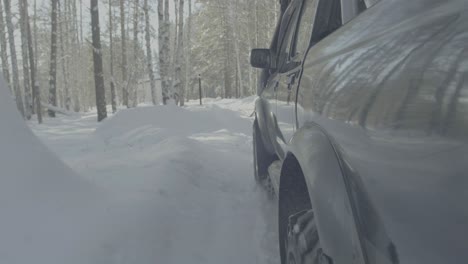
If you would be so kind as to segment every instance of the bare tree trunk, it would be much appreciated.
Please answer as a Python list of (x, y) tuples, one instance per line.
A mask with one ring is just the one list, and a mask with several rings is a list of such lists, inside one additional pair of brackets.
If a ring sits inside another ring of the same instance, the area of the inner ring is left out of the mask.
[(68, 59), (67, 57), (68, 55), (65, 49), (66, 44), (65, 43), (64, 39), (64, 35), (67, 34), (67, 29), (64, 30), (64, 23), (67, 23), (65, 18), (64, 17), (64, 11), (65, 7), (61, 8), (61, 6), (60, 1), (58, 7), (59, 21), (59, 25), (60, 43), (61, 59), (63, 83), (64, 99), (65, 104), (64, 105), (67, 111), (69, 111), (71, 107), (71, 102), (69, 86), (68, 79)]
[(81, 89), (78, 84), (80, 77), (79, 73), (81, 68), (79, 61), (81, 53), (81, 48), (79, 44), (79, 38), (77, 10), (76, 4), (76, 0), (69, 0), (69, 4), (68, 7), (70, 15), (70, 24), (71, 28), (70, 32), (72, 33), (71, 38), (71, 48), (73, 52), (69, 53), (71, 57), (71, 63), (69, 72), (75, 73), (70, 76), (70, 80), (72, 84), (70, 89), (72, 94), (71, 96), (73, 99), (73, 109), (76, 113), (80, 111), (80, 96)]
[(151, 45), (151, 36), (150, 32), (151, 28), (150, 22), (149, 11), (148, 0), (144, 0), (145, 25), (145, 35), (147, 54), (147, 65), (148, 73), (150, 81), (150, 85), (152, 101), (153, 105), (157, 105), (156, 88), (156, 84), (153, 69), (153, 64), (152, 60), (153, 60)]
[[(160, 47), (160, 59), (162, 58), (164, 62), (160, 66), (162, 70), (162, 76), (161, 76), (163, 92), (163, 102), (165, 106), (169, 100), (174, 98), (174, 93), (170, 84), (169, 79), (170, 52), (169, 43), (170, 36), (169, 35), (170, 29), (169, 0), (164, 0), (164, 19), (162, 37), (163, 41)], [(161, 7), (162, 10), (162, 4)]]
[[(83, 99), (82, 98), (82, 88), (81, 90), (82, 74), (81, 60), (82, 46), (80, 36), (80, 28), (78, 22), (78, 10), (76, 0), (73, 0), (73, 13), (74, 21), (73, 25), (75, 34), (74, 33), (75, 44), (77, 52), (78, 57), (72, 61), (75, 63), (74, 69), (78, 72), (74, 79), (74, 85), (76, 89), (74, 97), (75, 97), (74, 102), (74, 111), (79, 112), (81, 109)], [(81, 12), (81, 0), (80, 1), (80, 14)]]
[(86, 64), (84, 63), (83, 48), (84, 41), (83, 32), (83, 0), (79, 0), (80, 6), (80, 20), (79, 29), (80, 27), (79, 39), (80, 47), (79, 52), (80, 56), (79, 59), (80, 65), (84, 65), (79, 69), (80, 78), (79, 80), (80, 94), (81, 107), (82, 107), (84, 111), (87, 111), (88, 109), (87, 92), (87, 90), (82, 88), (83, 87), (87, 86), (88, 84), (86, 76), (86, 68), (82, 67)]
[[(179, 4), (179, 0), (173, 0), (174, 4), (174, 15), (175, 19), (174, 30), (174, 47), (178, 47), (178, 36), (179, 18), (179, 14), (178, 10)], [(173, 60), (175, 61), (176, 59), (174, 56)], [(175, 53), (174, 54), (175, 56)]]
[[(258, 0), (255, 0), (254, 5), (255, 3), (255, 13), (254, 11), (255, 17), (254, 24), (255, 22), (255, 48), (258, 48), (259, 44), (259, 22), (258, 15), (259, 13)], [(255, 78), (254, 83), (256, 87), (258, 84), (259, 76), (259, 72), (258, 70), (254, 70), (254, 76)]]
[(113, 25), (112, 4), (111, 6), (112, 1), (110, 0), (109, 1), (109, 31), (110, 37), (109, 35), (110, 41), (109, 39), (110, 45), (110, 78), (111, 97), (112, 111), (114, 114), (117, 110), (117, 104), (116, 97), (114, 72), (113, 68), (114, 63), (113, 42)]
[(90, 0), (91, 14), (92, 39), (93, 49), (94, 78), (95, 82), (96, 104), (98, 116), (98, 123), (107, 117), (105, 94), (103, 71), (102, 53), (100, 38), (99, 12), (98, 7), (98, 0)]
[(20, 21), (21, 43), (22, 64), (23, 66), (23, 84), (25, 95), (25, 116), (27, 120), (30, 120), (33, 111), (32, 98), (29, 67), (28, 50), (27, 32), (25, 14), (24, 0), (20, 0), (19, 6), (20, 16)]
[(6, 17), (6, 22), (8, 31), (10, 50), (11, 63), (12, 67), (13, 83), (13, 88), (15, 96), (17, 107), (23, 117), (25, 117), (22, 94), (19, 82), (19, 78), (18, 67), (16, 52), (14, 35), (14, 31), (12, 19), (10, 0), (4, 0), (5, 12)]
[[(139, 0), (134, 0), (134, 4), (133, 31), (133, 47), (134, 49), (133, 54), (134, 58), (133, 67), (133, 71), (137, 71), (136, 70), (138, 63), (139, 58), (138, 55), (138, 35), (139, 31), (138, 27), (139, 13)], [(132, 74), (133, 78), (131, 78), (133, 83), (133, 93), (134, 91), (133, 100), (133, 107), (136, 107), (138, 104), (138, 88), (137, 81), (135, 77), (136, 74)]]
[(121, 65), (122, 69), (122, 85), (123, 89), (122, 94), (123, 103), (128, 109), (129, 105), (129, 98), (127, 80), (127, 64), (126, 43), (126, 38), (125, 23), (125, 19), (124, 0), (120, 0), (121, 30), (121, 35), (122, 57), (122, 61)]
[(184, 0), (179, 0), (179, 7), (178, 32), (177, 51), (175, 54), (175, 81), (174, 90), (178, 92), (179, 97), (177, 99), (179, 102), (180, 106), (184, 106), (185, 94), (185, 84), (183, 72), (183, 65), (185, 61), (184, 58), (184, 40), (183, 36), (184, 28)]
[[(185, 90), (189, 93), (193, 94), (193, 90), (190, 88), (191, 86), (191, 37), (192, 9), (192, 0), (188, 0), (188, 10), (189, 12), (187, 20), (187, 37), (186, 50), (187, 50), (185, 66)], [(191, 95), (190, 94), (186, 96), (188, 101), (188, 99)]]
[(166, 32), (165, 31), (165, 25), (163, 0), (158, 0), (158, 31), (159, 61), (159, 76), (160, 74), (162, 92), (163, 104), (165, 105), (168, 98), (168, 88), (167, 90), (165, 79), (166, 81), (166, 74), (165, 70), (166, 68), (164, 44), (165, 39), (164, 36)]
[(25, 19), (28, 43), (29, 53), (29, 60), (31, 80), (32, 88), (33, 92), (34, 104), (36, 107), (36, 112), (39, 125), (42, 123), (42, 109), (40, 97), (40, 89), (36, 79), (36, 64), (31, 31), (29, 19), (28, 9), (28, 5), (27, 0), (23, 0), (24, 2), (25, 13), (24, 14)]
[[(247, 32), (248, 36), (248, 45), (249, 43), (248, 50), (251, 51), (254, 47), (255, 45), (252, 31), (252, 27), (249, 25), (252, 25), (254, 20), (252, 17), (252, 10), (251, 6), (252, 4), (250, 1), (248, 7), (249, 7), (248, 22)], [(253, 94), (257, 93), (256, 92), (256, 85), (254, 82), (254, 78), (255, 70), (253, 67), (249, 67), (248, 73), (249, 75), (249, 92)]]
[(170, 24), (169, 0), (165, 0), (164, 12), (165, 22), (165, 37), (164, 35), (165, 40), (164, 43), (165, 47), (164, 47), (166, 59), (165, 58), (166, 64), (166, 83), (168, 91), (168, 98), (169, 100), (173, 100), (175, 95), (175, 93), (172, 86), (172, 75), (170, 71), (172, 66), (171, 65), (171, 61), (170, 34), (170, 28), (171, 22)]
[[(227, 7), (224, 11), (223, 16), (224, 38), (224, 93), (224, 98), (228, 98), (232, 97), (231, 76), (230, 77), (231, 72), (230, 65), (230, 44), (229, 33), (230, 31), (228, 17), (229, 8)], [(229, 5), (229, 0), (225, 2)]]
[(0, 50), (1, 54), (2, 70), (3, 76), (6, 83), (9, 87), (13, 94), (13, 92), (11, 84), (9, 67), (7, 51), (7, 43), (6, 39), (7, 37), (5, 33), (5, 24), (3, 14), (3, 5), (1, 1), (0, 2)]
[(237, 65), (236, 72), (236, 81), (237, 85), (236, 86), (236, 90), (238, 91), (236, 95), (238, 97), (242, 97), (244, 96), (243, 87), (244, 86), (243, 81), (241, 65), (240, 45), (241, 30), (239, 26), (239, 20), (238, 15), (240, 11), (239, 8), (238, 2), (236, 2), (235, 19), (234, 40), (236, 56), (236, 67)]
[(34, 48), (35, 62), (36, 64), (34, 65), (37, 70), (38, 54), (38, 42), (37, 25), (37, 0), (34, 0), (34, 19), (33, 23), (34, 37)]
[[(50, 60), (49, 83), (49, 104), (53, 106), (57, 106), (57, 99), (56, 78), (57, 56), (57, 10), (58, 0), (51, 0), (52, 6), (51, 21), (51, 51)], [(49, 109), (48, 113), (50, 117), (55, 117), (55, 112)]]

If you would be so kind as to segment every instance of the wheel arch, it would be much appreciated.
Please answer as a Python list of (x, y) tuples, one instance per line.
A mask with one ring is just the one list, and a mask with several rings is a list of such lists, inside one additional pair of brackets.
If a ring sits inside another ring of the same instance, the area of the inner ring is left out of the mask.
[(278, 195), (278, 229), (280, 238), (279, 242), (281, 260), (282, 264), (286, 262), (285, 240), (281, 238), (285, 236), (287, 231), (288, 217), (292, 214), (304, 210), (312, 209), (312, 206), (310, 197), (305, 178), (300, 165), (296, 157), (292, 153), (288, 153), (283, 163), (281, 170), (279, 194)]
[[(331, 139), (322, 128), (315, 124), (306, 124), (296, 132), (291, 141), (289, 150), (281, 170), (279, 201), (279, 225), (288, 217), (283, 214), (288, 211), (280, 207), (292, 207), (287, 201), (301, 200), (297, 197), (284, 199), (293, 193), (300, 194), (305, 192), (304, 187), (307, 191), (310, 205), (314, 212), (321, 245), (325, 253), (333, 258), (336, 263), (365, 263), (355, 218), (354, 217), (346, 183), (339, 156), (336, 150), (336, 146)], [(303, 175), (301, 179), (293, 175), (297, 172)], [(283, 260), (284, 249), (280, 248), (281, 255)], [(279, 226), (280, 237), (283, 232)], [(280, 247), (284, 245), (280, 238)], [(353, 262), (348, 261), (353, 258)]]

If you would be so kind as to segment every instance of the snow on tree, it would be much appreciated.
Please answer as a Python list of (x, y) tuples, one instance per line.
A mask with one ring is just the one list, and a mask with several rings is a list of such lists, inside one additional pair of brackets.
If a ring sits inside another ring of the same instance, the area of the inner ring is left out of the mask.
[[(279, 9), (277, 0), (240, 0), (236, 1), (220, 0), (216, 1), (204, 0), (197, 0), (197, 8), (192, 16), (191, 29), (191, 60), (193, 64), (191, 69), (196, 75), (201, 74), (206, 95), (213, 97), (228, 97), (247, 96), (255, 93), (257, 70), (250, 68), (249, 56), (251, 48), (268, 48), (270, 44), (278, 17)], [(198, 93), (191, 95), (191, 99), (195, 99)]]

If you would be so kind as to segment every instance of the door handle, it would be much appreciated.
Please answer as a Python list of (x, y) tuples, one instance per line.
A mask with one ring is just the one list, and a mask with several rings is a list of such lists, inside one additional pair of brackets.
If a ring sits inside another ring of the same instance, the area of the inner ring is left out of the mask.
[(298, 72), (294, 72), (294, 73), (288, 75), (288, 79), (287, 82), (288, 86), (288, 90), (291, 90), (293, 85), (295, 84), (296, 77), (298, 76)]
[(275, 81), (274, 88), (274, 92), (276, 92), (278, 88), (279, 84), (279, 82), (277, 81)]

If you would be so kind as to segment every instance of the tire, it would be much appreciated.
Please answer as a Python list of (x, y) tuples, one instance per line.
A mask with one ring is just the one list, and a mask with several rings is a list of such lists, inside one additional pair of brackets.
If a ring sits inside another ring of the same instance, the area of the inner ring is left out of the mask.
[(268, 166), (269, 166), (267, 153), (264, 146), (263, 141), (261, 137), (259, 132), (259, 128), (257, 120), (255, 120), (253, 126), (253, 159), (254, 173), (255, 179), (257, 183), (263, 183), (269, 179), (268, 172)]
[(302, 172), (298, 164), (290, 164), (283, 168), (282, 180), (281, 182), (279, 200), (279, 216), (278, 220), (279, 234), (279, 246), (282, 264), (329, 264), (333, 262), (322, 252), (313, 208)]
[(289, 216), (288, 220), (287, 235), (282, 239), (285, 239), (286, 254), (286, 264), (329, 264), (324, 259), (322, 251), (320, 247), (318, 232), (314, 219), (314, 214), (312, 210), (306, 210)]

